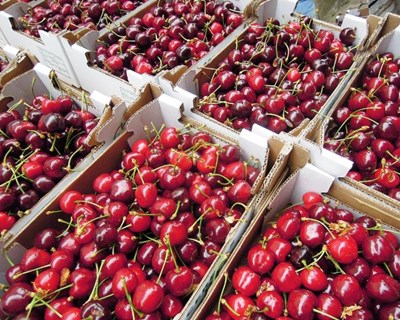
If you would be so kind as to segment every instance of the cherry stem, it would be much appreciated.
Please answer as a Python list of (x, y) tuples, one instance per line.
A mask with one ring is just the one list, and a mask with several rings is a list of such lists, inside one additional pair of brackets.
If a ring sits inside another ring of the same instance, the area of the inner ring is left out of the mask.
[(328, 260), (330, 260), (335, 266), (340, 273), (345, 274), (345, 272), (340, 266), (338, 262), (327, 252), (327, 256), (326, 256)]
[(140, 243), (148, 243), (146, 242), (152, 241), (158, 244), (158, 245), (162, 245), (162, 242), (159, 240), (149, 237), (147, 234), (143, 233), (142, 235), (150, 241), (143, 242)]
[(303, 217), (302, 216), (301, 221), (311, 221), (316, 222), (322, 225), (328, 232), (332, 237), (334, 239), (336, 239), (336, 237), (329, 228), (329, 227), (326, 226), (326, 224), (319, 220), (307, 217)]
[(389, 275), (393, 278), (393, 275), (391, 271), (389, 266), (388, 266), (387, 262), (383, 262), (383, 264), (385, 268)]
[(164, 270), (168, 259), (169, 258), (169, 254), (171, 254), (169, 250), (167, 250), (166, 253), (165, 260), (164, 258), (163, 264), (156, 282), (158, 284), (160, 281)]
[(50, 264), (49, 264), (42, 266), (32, 269), (26, 271), (20, 272), (12, 276), (14, 277), (11, 278), (15, 279), (23, 275), (28, 274), (32, 272), (39, 271), (37, 270), (42, 270), (42, 269), (50, 267)]
[(316, 308), (314, 308), (313, 311), (317, 313), (325, 316), (331, 319), (336, 320), (340, 320), (340, 319), (333, 316)]
[(296, 270), (297, 274), (298, 273), (315, 265), (321, 260), (327, 251), (327, 247), (325, 246), (323, 246), (320, 252), (314, 256), (313, 255), (314, 260), (308, 265), (305, 265), (305, 262), (302, 261), (304, 267), (301, 268)]
[(97, 300), (98, 298), (99, 279), (101, 272), (105, 262), (105, 260), (102, 260), (99, 267), (97, 263), (95, 264), (96, 272), (96, 278), (94, 286), (90, 295), (87, 301), (88, 302), (92, 300)]
[(247, 208), (249, 207), (244, 204), (240, 202), (235, 202), (235, 203), (231, 205), (231, 209), (232, 209), (236, 206), (240, 206), (241, 207), (245, 210), (249, 209)]
[(219, 298), (217, 308), (217, 314), (219, 315), (221, 311), (221, 302), (223, 299), (224, 291), (225, 291), (228, 280), (228, 273), (226, 272), (224, 272), (224, 282)]
[(33, 299), (26, 307), (25, 309), (28, 310), (32, 309), (37, 305), (35, 300), (39, 301), (40, 303), (50, 309), (60, 318), (62, 318), (62, 315), (46, 301), (43, 298), (36, 294), (32, 292), (31, 294)]
[(125, 292), (126, 299), (127, 299), (131, 307), (132, 319), (135, 319), (135, 311), (141, 318), (143, 317), (143, 313), (136, 309), (133, 304), (132, 299), (127, 289), (125, 278), (122, 279), (122, 280), (124, 292)]
[(240, 314), (232, 308), (224, 298), (223, 297), (220, 301), (220, 303), (226, 307), (229, 311), (233, 313), (236, 317), (240, 317)]
[(3, 250), (3, 254), (5, 258), (11, 267), (13, 267), (15, 264), (11, 259), (9, 256), (7, 251)]

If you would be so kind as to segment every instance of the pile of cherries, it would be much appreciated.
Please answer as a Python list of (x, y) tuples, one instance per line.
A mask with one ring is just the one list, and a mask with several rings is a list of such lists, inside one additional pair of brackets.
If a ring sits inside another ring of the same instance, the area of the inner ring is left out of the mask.
[(226, 57), (221, 60), (209, 81), (202, 84), (200, 90), (200, 100), (197, 106), (198, 110), (218, 121), (237, 130), (250, 129), (254, 123), (276, 132), (288, 131), (300, 125), (305, 118), (313, 118), (322, 107), (330, 95), (338, 85), (346, 72), (353, 64), (354, 50), (351, 46), (355, 39), (355, 31), (350, 28), (344, 28), (337, 39), (332, 31), (323, 29), (316, 31), (312, 28), (312, 20), (307, 17), (302, 17), (297, 21), (292, 21), (281, 25), (278, 20), (271, 18), (265, 21), (263, 25), (254, 23), (248, 27), (247, 31), (237, 44), (236, 48), (231, 50)]
[(208, 316), (206, 320), (252, 319), (307, 320), (312, 319), (327, 320), (331, 319), (362, 320), (391, 320), (400, 318), (400, 258), (399, 241), (393, 230), (387, 230), (377, 221), (367, 216), (355, 217), (351, 211), (333, 206), (325, 202), (320, 194), (309, 192), (303, 195), (304, 204), (287, 208), (273, 225), (267, 228), (258, 242), (250, 247), (243, 265), (237, 267), (230, 276), (233, 290), (221, 298), (217, 310)]
[(119, 26), (101, 39), (101, 44), (97, 47), (95, 63), (100, 67), (115, 75), (125, 79), (127, 68), (141, 74), (156, 74), (163, 70), (171, 69), (179, 65), (185, 65), (190, 66), (206, 54), (242, 23), (243, 17), (238, 8), (228, 1), (217, 2), (211, 1), (175, 0), (165, 3), (161, 6), (154, 6), (142, 17), (133, 17), (123, 25)]
[(232, 227), (240, 220), (248, 202), (252, 198), (251, 189), (260, 172), (256, 160), (242, 161), (238, 147), (229, 144), (222, 146), (215, 142), (209, 134), (201, 131), (189, 132), (187, 126), (180, 131), (171, 126), (160, 130), (148, 130), (149, 139), (139, 139), (128, 148), (122, 157), (120, 169), (98, 175), (92, 182), (93, 193), (83, 193), (73, 190), (67, 192), (62, 196), (59, 204), (62, 211), (68, 217), (58, 225), (67, 227), (62, 230), (48, 228), (41, 231), (34, 238), (33, 247), (27, 250), (19, 263), (13, 265), (6, 273), (8, 285), (0, 301), (0, 312), (14, 319), (76, 320), (83, 319), (169, 319), (180, 313), (186, 300), (194, 290), (218, 255)]
[(400, 64), (400, 58), (395, 59), (392, 53), (387, 52), (379, 55), (367, 63), (358, 82), (352, 91), (344, 105), (338, 107), (334, 112), (325, 137), (324, 147), (352, 160), (354, 164), (352, 170), (348, 173), (349, 177), (400, 201), (400, 113), (399, 102), (400, 74), (399, 70)]
[[(1, 161), (0, 168), (0, 232), (2, 233), (10, 229), (19, 218), (29, 213), (31, 208), (63, 178), (83, 157), (89, 153), (90, 149), (86, 143), (86, 138), (97, 124), (98, 120), (91, 112), (81, 110), (69, 96), (65, 95), (52, 99), (45, 95), (35, 96), (31, 104), (21, 101), (6, 111), (0, 112), (0, 157)], [(17, 107), (21, 112), (17, 111)]]
[(48, 0), (46, 4), (32, 7), (22, 16), (18, 18), (21, 30), (28, 35), (36, 37), (40, 37), (39, 30), (47, 31), (58, 33), (64, 30), (75, 30), (81, 27), (88, 28), (94, 30), (100, 30), (138, 7), (146, 1), (122, 0), (103, 0), (99, 1), (87, 0)]

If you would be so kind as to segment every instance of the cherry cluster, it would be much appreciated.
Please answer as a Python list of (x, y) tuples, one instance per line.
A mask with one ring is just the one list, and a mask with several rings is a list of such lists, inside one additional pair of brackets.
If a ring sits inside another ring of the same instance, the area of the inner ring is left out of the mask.
[(40, 37), (39, 30), (47, 31), (58, 33), (64, 30), (77, 30), (80, 26), (94, 30), (100, 30), (138, 7), (146, 1), (118, 0), (101, 0), (97, 1), (91, 0), (48, 0), (45, 4), (32, 7), (28, 12), (18, 19), (21, 29), (28, 35), (36, 37)]
[(210, 49), (218, 44), (229, 34), (243, 22), (243, 16), (231, 2), (225, 1), (220, 2), (212, 1), (175, 0), (165, 3), (161, 6), (154, 6), (142, 17), (133, 17), (127, 22), (106, 35), (104, 42), (97, 47), (95, 63), (100, 67), (126, 80), (126, 70), (130, 69), (140, 74), (156, 74), (162, 70), (171, 69), (179, 65), (185, 65), (190, 66), (205, 55)]
[[(69, 96), (65, 95), (52, 99), (43, 95), (35, 97), (31, 104), (20, 101), (7, 111), (0, 112), (0, 154), (2, 161), (0, 167), (0, 232), (4, 232), (12, 227), (18, 218), (29, 213), (31, 208), (63, 178), (90, 150), (85, 141), (87, 136), (97, 124), (98, 120), (90, 112), (81, 110)], [(16, 110), (17, 106), (23, 110), (21, 113)]]
[(9, 60), (4, 56), (0, 54), (0, 72), (4, 71), (8, 66), (9, 64)]
[(281, 25), (278, 20), (270, 18), (262, 25), (256, 22), (249, 26), (245, 35), (220, 63), (209, 81), (202, 84), (200, 91), (201, 97), (197, 109), (216, 120), (237, 130), (250, 129), (254, 123), (276, 132), (287, 131), (300, 125), (305, 118), (311, 119), (316, 115), (352, 64), (354, 55), (351, 47), (355, 38), (354, 29), (346, 28), (341, 31), (339, 39), (335, 37), (332, 31), (323, 29), (316, 31), (312, 29), (312, 20), (307, 17), (301, 17), (299, 21), (292, 21)]
[(240, 159), (240, 150), (235, 146), (229, 144), (222, 146), (215, 142), (209, 134), (201, 131), (192, 132), (186, 127), (180, 131), (171, 126), (160, 130), (148, 130), (149, 139), (139, 139), (125, 152), (121, 161), (121, 169), (98, 175), (92, 183), (93, 193), (84, 194), (74, 190), (68, 191), (61, 197), (60, 207), (69, 219), (59, 221), (68, 226), (62, 232), (49, 228), (40, 232), (35, 236), (32, 248), (28, 249), (19, 263), (12, 266), (6, 274), (9, 285), (1, 298), (0, 311), (14, 319), (77, 320), (86, 318), (101, 319), (170, 319), (181, 311), (186, 300), (194, 290), (218, 255), (230, 230), (241, 217), (251, 196), (251, 187), (261, 171), (252, 164)]
[(244, 264), (236, 268), (231, 275), (231, 283), (234, 291), (225, 295), (220, 301), (218, 310), (208, 316), (206, 320), (253, 319), (306, 320), (310, 319), (327, 320), (331, 319), (362, 320), (380, 319), (385, 320), (400, 318), (400, 259), (399, 240), (391, 230), (384, 229), (380, 223), (368, 216), (355, 217), (351, 211), (333, 206), (325, 202), (321, 195), (313, 192), (303, 194), (304, 205), (293, 205), (285, 210), (276, 222), (265, 230), (260, 241), (249, 248)]
[(400, 202), (400, 113), (399, 102), (400, 74), (399, 70), (400, 64), (400, 59), (394, 59), (393, 54), (388, 52), (379, 55), (367, 63), (357, 86), (349, 96), (345, 104), (337, 108), (332, 115), (332, 119), (325, 138), (324, 147), (341, 155), (354, 161), (353, 169), (347, 175), (353, 179), (362, 182), (370, 187), (388, 195)]

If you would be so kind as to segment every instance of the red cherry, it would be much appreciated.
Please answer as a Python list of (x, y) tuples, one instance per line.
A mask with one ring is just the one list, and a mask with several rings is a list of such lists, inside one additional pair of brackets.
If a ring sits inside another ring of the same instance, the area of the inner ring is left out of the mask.
[(141, 207), (143, 208), (147, 208), (151, 206), (155, 201), (157, 197), (157, 187), (152, 183), (144, 183), (141, 185), (139, 185), (135, 191), (135, 196), (136, 200)]
[(317, 318), (320, 320), (327, 320), (332, 319), (332, 317), (336, 318), (340, 318), (340, 317), (342, 313), (342, 306), (339, 300), (334, 296), (330, 294), (324, 293), (323, 293), (318, 296), (317, 300), (316, 309), (323, 312), (324, 313), (317, 313)]
[(164, 293), (162, 288), (157, 284), (148, 280), (143, 281), (145, 282), (140, 283), (133, 294), (132, 302), (136, 309), (145, 313), (151, 313), (158, 309), (161, 305), (164, 297)]
[(126, 268), (121, 268), (123, 269), (118, 270), (113, 277), (112, 284), (112, 292), (117, 299), (125, 298), (126, 294), (126, 293), (131, 294), (134, 292), (138, 285), (138, 280), (136, 277), (135, 273), (133, 273), (130, 269)]
[(343, 235), (345, 236), (340, 236), (332, 240), (328, 243), (327, 248), (329, 253), (334, 259), (340, 263), (344, 264), (348, 264), (354, 261), (358, 256), (358, 247), (356, 242), (353, 237), (347, 235)]
[(317, 302), (317, 298), (313, 292), (305, 289), (297, 289), (290, 292), (288, 298), (287, 304), (287, 308), (289, 315), (295, 319), (313, 319), (314, 315), (313, 310)]
[(323, 198), (321, 194), (314, 192), (307, 192), (303, 194), (302, 199), (306, 208), (310, 208), (313, 205), (317, 203), (323, 202)]
[(171, 270), (166, 274), (165, 278), (166, 286), (171, 294), (176, 297), (181, 297), (189, 293), (193, 289), (194, 279), (193, 271), (187, 267), (179, 267), (179, 269), (175, 269)]
[(301, 278), (296, 272), (295, 268), (290, 263), (286, 262), (281, 262), (275, 266), (272, 272), (271, 277), (273, 281), (276, 285), (279, 291), (287, 293), (299, 288), (300, 288), (301, 284)]
[(47, 269), (47, 270), (41, 272), (35, 279), (33, 283), (33, 286), (36, 292), (48, 294), (58, 289), (60, 284), (60, 274), (55, 270), (51, 269)]
[(392, 258), (394, 254), (394, 249), (390, 241), (381, 235), (377, 234), (375, 235), (369, 236), (364, 240), (362, 244), (362, 248), (363, 254), (366, 260), (372, 263), (377, 264), (383, 262), (389, 262)]
[(274, 318), (274, 319), (282, 315), (284, 308), (284, 301), (281, 295), (278, 293), (274, 291), (263, 291), (262, 293), (257, 296), (256, 303), (258, 308), (262, 311), (263, 311), (263, 314), (270, 318)]
[(269, 249), (264, 248), (261, 244), (257, 244), (251, 248), (250, 249), (247, 256), (247, 263), (252, 270), (260, 274), (265, 274), (269, 272), (272, 268), (274, 265), (275, 259), (273, 253), (268, 250)]
[(332, 283), (332, 289), (334, 294), (341, 302), (345, 306), (349, 306), (358, 303), (362, 295), (362, 291), (360, 285), (356, 279), (356, 278), (350, 275), (342, 274), (336, 277), (335, 277)]
[(367, 293), (371, 298), (375, 299), (379, 302), (384, 303), (389, 303), (394, 302), (399, 300), (400, 296), (400, 284), (398, 281), (386, 274), (373, 274), (368, 280), (366, 285)]
[(46, 251), (41, 249), (35, 248), (31, 248), (26, 251), (22, 257), (20, 265), (21, 265), (21, 270), (26, 271), (42, 267), (49, 264), (51, 259), (50, 254)]
[(254, 302), (251, 298), (239, 293), (237, 294), (230, 294), (224, 297), (225, 302), (224, 304), (225, 310), (233, 320), (240, 320), (248, 318), (252, 315), (256, 307)]
[(303, 286), (308, 289), (314, 291), (322, 291), (326, 289), (328, 285), (328, 281), (326, 276), (324, 272), (321, 268), (317, 267), (311, 267), (305, 269), (300, 272), (300, 277), (302, 281)]
[(246, 296), (252, 296), (260, 289), (261, 281), (261, 277), (250, 268), (246, 266), (239, 266), (234, 272), (232, 276), (232, 284), (235, 290), (240, 293)]

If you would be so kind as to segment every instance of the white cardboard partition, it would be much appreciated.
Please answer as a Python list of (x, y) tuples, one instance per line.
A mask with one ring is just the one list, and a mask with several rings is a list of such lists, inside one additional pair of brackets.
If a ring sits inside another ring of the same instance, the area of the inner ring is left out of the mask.
[(90, 55), (92, 51), (76, 43), (71, 46), (68, 41), (62, 41), (63, 46), (78, 76), (81, 86), (89, 91), (97, 90), (109, 95), (116, 95), (121, 97), (128, 105), (137, 99), (141, 88), (149, 82), (146, 78), (141, 81), (136, 81), (135, 85), (132, 84), (115, 76), (113, 76), (99, 68), (89, 65)]
[(311, 164), (308, 164), (299, 170), (292, 176), (287, 179), (284, 183), (276, 192), (275, 196), (272, 198), (270, 207), (272, 214), (279, 212), (285, 208), (288, 203), (296, 204), (302, 202), (302, 195), (306, 192), (312, 191), (322, 193), (328, 192), (335, 179), (334, 177), (324, 172)]
[(337, 178), (346, 176), (346, 175), (353, 165), (353, 162), (319, 146), (316, 144), (300, 136), (300, 137), (293, 136), (284, 132), (277, 134), (269, 130), (258, 125), (254, 125), (252, 129), (253, 132), (258, 134), (263, 137), (267, 137), (278, 136), (282, 139), (288, 142), (298, 143), (299, 144), (309, 151), (310, 156), (310, 160), (313, 165), (327, 173)]

